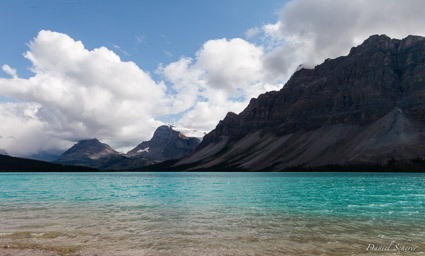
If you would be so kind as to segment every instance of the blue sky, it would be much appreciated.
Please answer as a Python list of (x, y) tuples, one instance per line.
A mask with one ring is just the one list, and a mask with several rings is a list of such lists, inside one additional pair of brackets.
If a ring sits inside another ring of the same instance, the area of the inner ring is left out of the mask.
[(0, 18), (2, 35), (0, 39), (0, 56), (1, 64), (6, 63), (17, 70), (20, 76), (28, 77), (31, 73), (26, 69), (32, 64), (21, 56), (28, 50), (26, 44), (35, 37), (40, 30), (51, 30), (67, 34), (76, 40), (81, 40), (88, 49), (105, 46), (115, 51), (124, 60), (130, 60), (136, 63), (143, 69), (151, 72), (155, 71), (159, 63), (166, 63), (177, 60), (180, 56), (193, 56), (205, 41), (212, 39), (242, 37), (249, 28), (275, 22), (277, 18), (276, 12), (284, 6), (285, 1), (279, 0), (270, 0), (266, 2), (258, 0), (234, 0), (230, 1), (220, 0), (187, 0), (177, 1), (173, 0), (131, 1), (105, 0), (66, 0), (62, 1), (54, 0), (33, 1), (13, 0), (1, 0), (0, 5)]
[(410, 34), (425, 35), (425, 0), (376, 0), (372, 1), (310, 0), (233, 0), (229, 1), (219, 0), (145, 0), (141, 1), (109, 0), (44, 0), (40, 1), (0, 0), (0, 124), (0, 147), (12, 155), (26, 156), (40, 152), (62, 152), (79, 140), (96, 138), (123, 152), (128, 151), (144, 140), (149, 140), (158, 126), (170, 123), (187, 135), (201, 137), (212, 129), (230, 112), (239, 113), (247, 106), (250, 100), (265, 92), (280, 89), (300, 65), (311, 69), (325, 59), (348, 54), (350, 48), (359, 44), (373, 34), (386, 34), (391, 37), (402, 38)]

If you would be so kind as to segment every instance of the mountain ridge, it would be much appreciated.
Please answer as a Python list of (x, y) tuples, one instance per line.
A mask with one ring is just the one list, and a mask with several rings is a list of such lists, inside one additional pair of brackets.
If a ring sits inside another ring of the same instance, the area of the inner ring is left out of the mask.
[(69, 149), (61, 155), (55, 163), (84, 166), (105, 170), (123, 170), (137, 168), (172, 159), (180, 158), (194, 151), (200, 142), (198, 138), (187, 137), (183, 134), (174, 130), (172, 126), (159, 126), (156, 130), (151, 140), (142, 142), (132, 150), (125, 154), (119, 153), (107, 144), (100, 142), (97, 138), (92, 139), (80, 140)]
[[(358, 46), (352, 48), (348, 55), (326, 60), (312, 69), (301, 68), (295, 72), (281, 90), (264, 93), (251, 100), (246, 108), (239, 114), (230, 112), (217, 124), (216, 128), (206, 135), (195, 151), (186, 156), (166, 159), (163, 154), (165, 140), (155, 138), (155, 133), (151, 140), (143, 142), (125, 155), (120, 154), (107, 145), (100, 142), (96, 139), (89, 140), (94, 151), (78, 154), (78, 150), (67, 150), (67, 155), (76, 154), (77, 158), (97, 163), (92, 167), (101, 169), (112, 168), (137, 171), (280, 171), (348, 170), (355, 171), (377, 170), (382, 171), (425, 170), (425, 103), (425, 37), (409, 36), (403, 39), (392, 39), (384, 35), (373, 35)], [(161, 162), (147, 167), (133, 161), (143, 161), (145, 155), (154, 151), (157, 158), (150, 163)], [(184, 140), (176, 130), (164, 137), (171, 135)], [(20, 159), (2, 157), (13, 164)], [(158, 130), (171, 130), (171, 125)]]
[(351, 49), (349, 55), (327, 60), (313, 69), (301, 69), (296, 71), (280, 91), (267, 92), (252, 100), (240, 114), (228, 113), (215, 129), (206, 135), (197, 150), (193, 153), (177, 162), (173, 167), (188, 165), (190, 170), (212, 168), (216, 166), (238, 168), (246, 170), (282, 170), (293, 166), (310, 167), (337, 164), (381, 164), (393, 158), (400, 160), (424, 156), (424, 147), (420, 142), (425, 140), (425, 106), (421, 103), (425, 95), (425, 38), (418, 36), (409, 36), (402, 40), (390, 38), (384, 35), (375, 35), (370, 37), (362, 44)]

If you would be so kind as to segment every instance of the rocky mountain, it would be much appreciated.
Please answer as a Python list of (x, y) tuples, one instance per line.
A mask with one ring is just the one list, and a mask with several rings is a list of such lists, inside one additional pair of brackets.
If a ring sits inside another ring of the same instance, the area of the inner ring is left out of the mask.
[(142, 157), (150, 159), (154, 161), (159, 162), (167, 160), (180, 158), (187, 155), (195, 150), (200, 143), (199, 139), (191, 137), (187, 137), (179, 131), (175, 131), (171, 125), (164, 125), (157, 128), (151, 140), (143, 142), (133, 149), (127, 153), (127, 156), (132, 158), (137, 157)]
[(230, 113), (206, 136), (195, 152), (175, 163), (172, 167), (188, 170), (215, 169), (220, 170), (232, 169), (277, 171), (292, 167), (315, 167), (329, 165), (347, 165), (380, 164), (393, 160), (405, 160), (425, 157), (425, 38), (418, 36), (409, 36), (401, 40), (390, 38), (384, 35), (373, 35), (359, 46), (352, 48), (347, 56), (327, 60), (313, 69), (299, 69), (280, 91), (269, 92), (261, 95), (256, 99), (252, 99), (246, 109), (239, 114)]
[(113, 165), (120, 163), (127, 159), (109, 146), (109, 145), (102, 143), (97, 139), (89, 139), (87, 140), (82, 140), (77, 143), (68, 150), (62, 154), (56, 162), (57, 163), (69, 165), (75, 165), (84, 166), (101, 169), (111, 169)]
[(177, 131), (173, 130), (172, 126), (160, 126), (155, 132), (153, 138), (149, 141), (143, 142), (126, 154), (121, 154), (106, 144), (102, 143), (98, 139), (81, 140), (60, 156), (56, 163), (71, 165), (76, 165), (83, 166), (105, 170), (126, 170), (138, 168), (167, 160), (180, 158), (194, 151), (200, 143), (200, 139), (188, 137)]

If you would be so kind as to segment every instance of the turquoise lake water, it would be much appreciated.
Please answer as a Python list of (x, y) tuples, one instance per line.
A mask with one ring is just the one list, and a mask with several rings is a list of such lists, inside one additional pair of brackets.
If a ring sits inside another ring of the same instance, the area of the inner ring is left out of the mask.
[[(425, 251), (425, 174), (365, 173), (0, 173), (0, 246), (25, 249), (37, 248), (52, 252), (85, 255), (393, 255), (423, 255)], [(390, 247), (381, 252), (370, 251), (374, 247)], [(402, 245), (405, 250), (400, 251)]]

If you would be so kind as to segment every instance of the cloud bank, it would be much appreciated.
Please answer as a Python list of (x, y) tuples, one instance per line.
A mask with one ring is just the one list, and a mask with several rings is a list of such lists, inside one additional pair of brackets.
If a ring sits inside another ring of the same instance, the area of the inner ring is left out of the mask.
[(241, 39), (228, 40), (224, 39), (207, 41), (196, 55), (196, 59), (182, 58), (178, 61), (159, 68), (157, 72), (167, 81), (154, 81), (149, 74), (138, 67), (135, 63), (122, 61), (118, 55), (105, 47), (87, 50), (81, 41), (77, 41), (65, 34), (43, 30), (28, 44), (29, 49), (23, 56), (32, 63), (31, 71), (35, 74), (28, 79), (20, 78), (16, 75), (16, 71), (7, 65), (3, 65), (3, 70), (13, 78), (0, 78), (0, 94), (15, 99), (17, 102), (0, 102), (0, 121), (5, 124), (0, 129), (0, 145), (13, 155), (29, 155), (41, 151), (64, 150), (78, 140), (96, 137), (116, 148), (125, 151), (152, 136), (153, 132), (162, 122), (158, 120), (163, 116), (180, 115), (175, 124), (186, 130), (210, 130), (229, 111), (240, 111), (246, 105), (246, 101), (264, 91), (275, 87), (267, 87), (260, 82), (262, 65), (260, 59), (263, 54), (262, 47), (257, 47)]
[[(54, 135), (60, 140), (72, 142), (85, 138), (98, 137), (110, 142), (116, 146), (121, 147), (133, 142), (141, 134), (149, 134), (160, 123), (155, 120), (155, 116), (167, 114), (166, 88), (164, 84), (153, 81), (149, 74), (143, 71), (134, 62), (122, 62), (118, 55), (104, 47), (98, 48), (90, 51), (85, 48), (81, 41), (76, 41), (64, 34), (48, 31), (40, 31), (36, 38), (29, 44), (29, 51), (25, 53), (24, 57), (31, 61), (34, 75), (28, 79), (22, 79), (15, 76), (11, 79), (0, 79), (0, 94), (17, 99), (18, 103), (2, 104), (2, 110), (13, 113), (16, 118), (15, 122), (6, 118), (5, 114), (2, 115), (2, 123), (14, 124), (12, 129), (2, 127), (1, 133), (3, 137), (10, 137), (16, 139), (1, 143), (13, 154), (26, 154), (33, 153), (32, 147), (42, 146), (37, 142), (30, 140), (32, 146), (28, 147), (28, 137), (35, 137), (35, 133), (30, 131), (42, 130), (44, 134)], [(30, 134), (25, 137), (21, 134)]]
[[(82, 43), (62, 33), (43, 30), (28, 44), (29, 49), (23, 56), (32, 63), (31, 70), (35, 75), (27, 79), (19, 77), (15, 69), (3, 63), (2, 69), (9, 78), (0, 78), (0, 94), (14, 100), (0, 102), (0, 146), (13, 155), (28, 155), (43, 151), (63, 150), (79, 140), (96, 137), (116, 148), (124, 151), (151, 137), (155, 128), (167, 120), (186, 131), (210, 131), (228, 111), (241, 112), (251, 98), (269, 90), (278, 90), (300, 64), (311, 67), (322, 62), (325, 58), (346, 55), (352, 46), (357, 45), (373, 34), (385, 34), (397, 38), (403, 38), (410, 34), (425, 35), (425, 16), (421, 13), (425, 6), (425, 2), (418, 0), (398, 1), (394, 0), (356, 1), (322, 0), (292, 0), (281, 10), (275, 23), (247, 29), (245, 40), (240, 38), (207, 40), (193, 56), (183, 56), (176, 62), (161, 64), (156, 72), (162, 78), (158, 82), (133, 62), (124, 62), (111, 50), (105, 47), (88, 50)], [(254, 37), (256, 42), (250, 42)]]
[(392, 0), (376, 0), (372, 1), (362, 0), (349, 1), (329, 0), (318, 1), (312, 0), (292, 0), (279, 13), (279, 20), (273, 24), (266, 24), (262, 28), (264, 35), (264, 43), (272, 48), (264, 61), (271, 77), (283, 79), (289, 75), (285, 70), (293, 71), (296, 65), (303, 64), (307, 66), (317, 65), (327, 58), (333, 58), (347, 54), (352, 46), (359, 45), (372, 34), (385, 34), (393, 38), (403, 38), (409, 35), (420, 35), (425, 36), (425, 29), (422, 25), (425, 21), (425, 17), (422, 11), (425, 7), (425, 2), (418, 0), (408, 0), (404, 1)]

